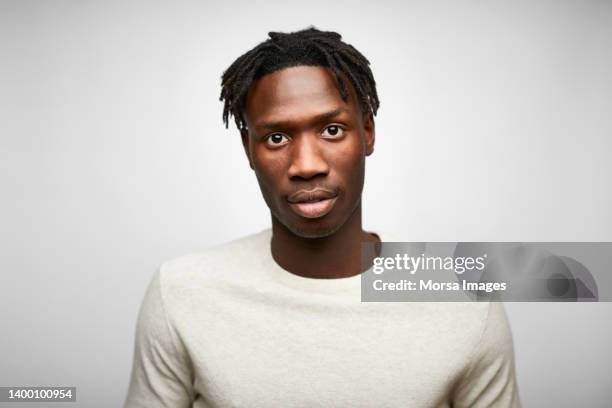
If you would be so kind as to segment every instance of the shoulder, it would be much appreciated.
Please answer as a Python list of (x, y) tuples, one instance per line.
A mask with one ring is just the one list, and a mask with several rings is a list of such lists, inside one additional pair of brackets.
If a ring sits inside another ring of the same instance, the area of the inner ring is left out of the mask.
[(502, 303), (488, 302), (415, 302), (409, 304), (410, 308), (409, 321), (413, 328), (418, 328), (416, 336), (424, 339), (428, 343), (432, 350), (439, 350), (441, 355), (448, 356), (454, 363), (460, 372), (464, 372), (482, 352), (495, 352), (495, 348), (501, 346), (507, 347), (509, 339), (509, 330)]
[(460, 341), (466, 346), (476, 346), (483, 334), (488, 324), (488, 320), (492, 318), (497, 322), (499, 319), (499, 305), (494, 302), (477, 302), (430, 302), (420, 303), (420, 307), (424, 309), (422, 312), (424, 317), (430, 320), (430, 325), (447, 328), (453, 330), (455, 341)]
[(459, 406), (482, 407), (496, 406), (511, 407), (521, 407), (517, 384), (512, 335), (503, 303), (499, 302), (489, 302), (486, 315), (476, 346), (472, 350), (469, 361), (455, 387), (453, 401)]
[(464, 325), (471, 326), (472, 330), (467, 330), (463, 343), (466, 347), (464, 374), (477, 371), (479, 367), (488, 365), (495, 361), (513, 361), (513, 341), (509, 322), (502, 302), (493, 301), (465, 303), (461, 308), (460, 319)]
[(496, 301), (484, 301), (482, 302), (472, 302), (460, 303), (457, 309), (458, 313), (454, 313), (460, 324), (473, 328), (470, 333), (471, 341), (475, 346), (472, 354), (484, 351), (486, 347), (495, 349), (512, 341), (509, 324), (503, 303)]
[(492, 301), (488, 303), (487, 311), (479, 341), (478, 351), (482, 353), (491, 352), (494, 354), (512, 354), (513, 344), (511, 330), (503, 302)]
[(268, 229), (247, 236), (200, 251), (188, 254), (171, 259), (161, 264), (158, 272), (162, 295), (172, 292), (186, 292), (200, 288), (233, 280), (239, 280), (253, 275), (251, 271), (256, 264), (262, 260), (263, 251), (269, 250), (269, 242), (272, 232)]

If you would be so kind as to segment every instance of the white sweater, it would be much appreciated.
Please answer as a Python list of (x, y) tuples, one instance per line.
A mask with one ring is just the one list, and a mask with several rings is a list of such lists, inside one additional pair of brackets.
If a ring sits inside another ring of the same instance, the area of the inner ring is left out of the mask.
[(338, 279), (304, 278), (284, 270), (272, 258), (270, 250), (271, 230), (261, 232), (212, 249), (178, 258), (163, 264), (150, 283), (140, 310), (136, 332), (135, 353), (125, 408), (239, 407), (519, 407), (511, 333), (502, 304), (493, 302), (443, 302), (360, 303), (360, 275)]

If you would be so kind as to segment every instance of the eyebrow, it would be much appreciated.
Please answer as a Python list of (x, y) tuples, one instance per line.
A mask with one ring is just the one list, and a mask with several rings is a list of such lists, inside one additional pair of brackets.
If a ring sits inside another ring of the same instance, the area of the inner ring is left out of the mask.
[[(325, 121), (330, 120), (338, 116), (343, 113), (348, 112), (348, 110), (344, 108), (339, 108), (334, 110), (317, 115), (313, 118), (312, 122), (316, 123)], [(255, 128), (260, 128), (272, 130), (280, 128), (285, 128), (290, 127), (294, 123), (291, 121), (272, 121), (270, 122), (263, 122), (255, 126)]]

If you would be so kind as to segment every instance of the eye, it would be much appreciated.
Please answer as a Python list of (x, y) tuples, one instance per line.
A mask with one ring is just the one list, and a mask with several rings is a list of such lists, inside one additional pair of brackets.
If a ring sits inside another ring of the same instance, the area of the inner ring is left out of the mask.
[(344, 134), (344, 129), (338, 125), (329, 125), (324, 129), (323, 136), (327, 137), (328, 138), (339, 138), (343, 136)]
[(287, 143), (289, 139), (284, 135), (280, 133), (276, 133), (269, 135), (266, 139), (266, 144), (269, 146), (274, 147), (278, 147), (283, 145)]

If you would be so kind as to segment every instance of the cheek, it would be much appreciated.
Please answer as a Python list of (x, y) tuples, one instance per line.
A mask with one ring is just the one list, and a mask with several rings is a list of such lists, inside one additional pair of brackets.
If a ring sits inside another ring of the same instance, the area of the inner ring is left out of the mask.
[(261, 151), (256, 151), (253, 156), (253, 163), (257, 177), (269, 183), (276, 184), (286, 170), (286, 161), (282, 155), (275, 154), (264, 149), (259, 150)]
[(253, 162), (255, 174), (257, 179), (265, 201), (270, 207), (273, 203), (273, 199), (278, 195), (276, 193), (279, 188), (285, 172), (286, 163), (282, 158), (268, 154), (265, 152), (258, 152), (253, 155)]
[(342, 146), (341, 151), (334, 153), (336, 158), (334, 167), (343, 181), (348, 193), (352, 195), (359, 195), (362, 189), (365, 171), (365, 150), (363, 145), (357, 137), (355, 140)]
[(353, 196), (360, 196), (363, 188), (365, 171), (365, 161), (363, 156), (358, 156), (351, 162), (346, 164), (347, 172), (346, 178), (347, 182), (347, 188)]

